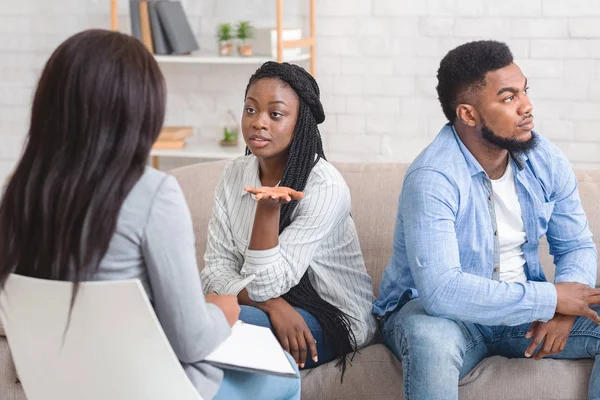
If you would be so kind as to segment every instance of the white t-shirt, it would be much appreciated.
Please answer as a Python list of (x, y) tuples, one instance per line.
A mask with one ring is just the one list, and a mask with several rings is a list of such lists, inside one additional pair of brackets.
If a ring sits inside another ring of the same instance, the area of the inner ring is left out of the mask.
[(526, 282), (527, 280), (524, 268), (526, 261), (523, 254), (522, 246), (526, 239), (526, 235), (522, 218), (521, 210), (515, 186), (512, 160), (509, 160), (506, 170), (503, 176), (497, 180), (491, 180), (492, 184), (494, 203), (499, 241), (500, 261), (500, 280), (510, 282)]

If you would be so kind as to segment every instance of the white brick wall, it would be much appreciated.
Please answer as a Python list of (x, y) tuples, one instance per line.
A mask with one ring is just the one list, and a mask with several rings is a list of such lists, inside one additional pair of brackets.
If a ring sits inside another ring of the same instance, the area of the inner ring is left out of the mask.
[[(600, 168), (600, 0), (318, 0), (317, 5), (318, 53), (317, 74), (328, 119), (321, 128), (327, 153), (331, 159), (373, 161), (410, 161), (429, 143), (444, 122), (435, 91), (435, 75), (440, 60), (448, 50), (465, 41), (488, 38), (506, 41), (529, 80), (539, 131), (556, 142), (575, 165)], [(44, 63), (52, 50), (69, 35), (88, 27), (109, 27), (109, 0), (0, 0), (0, 182), (9, 173), (19, 155), (27, 128), (32, 92)], [(229, 109), (240, 115), (243, 91), (254, 66), (163, 65), (169, 91), (167, 124), (193, 124), (197, 131), (196, 141), (203, 139), (218, 140)], [(261, 27), (274, 25), (274, 0), (183, 0), (184, 5), (201, 46), (208, 51), (215, 49), (214, 31), (219, 22), (249, 19)], [(306, 27), (307, 0), (285, 2), (285, 25)], [(128, 30), (128, 0), (119, 0), (121, 28)]]

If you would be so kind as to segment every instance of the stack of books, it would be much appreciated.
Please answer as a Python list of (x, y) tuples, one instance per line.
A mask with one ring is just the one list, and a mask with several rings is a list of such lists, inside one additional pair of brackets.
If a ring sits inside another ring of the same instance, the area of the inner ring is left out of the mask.
[(130, 14), (132, 35), (142, 42), (152, 54), (187, 54), (199, 48), (182, 5), (180, 1), (149, 0), (130, 0)]
[(189, 137), (193, 135), (193, 131), (192, 127), (164, 127), (159, 136), (159, 137), (153, 146), (153, 149), (183, 149), (186, 145), (185, 138)]

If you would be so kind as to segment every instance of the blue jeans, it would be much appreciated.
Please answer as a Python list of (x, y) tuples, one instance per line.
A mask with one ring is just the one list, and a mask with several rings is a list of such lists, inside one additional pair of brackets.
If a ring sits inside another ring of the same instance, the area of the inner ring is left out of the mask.
[[(295, 307), (296, 311), (298, 311), (303, 318), (317, 343), (316, 344), (318, 356), (318, 362), (316, 363), (312, 360), (312, 356), (309, 349), (304, 369), (313, 368), (333, 360), (334, 356), (333, 352), (330, 346), (329, 346), (319, 323), (313, 315), (302, 309)], [(270, 320), (267, 314), (261, 310), (255, 307), (242, 305), (239, 319), (249, 324), (265, 327), (267, 327), (273, 330)]]
[(300, 400), (301, 387), (300, 382), (300, 377), (294, 360), (290, 355), (286, 353), (290, 361), (295, 368), (298, 376), (297, 378), (286, 377), (282, 377), (271, 375), (230, 370), (225, 370), (224, 378), (217, 394), (215, 395), (214, 400), (237, 400), (254, 399), (277, 400)]
[[(532, 339), (526, 339), (525, 335), (531, 324), (515, 326), (487, 326), (471, 323), (467, 323), (428, 315), (419, 299), (414, 299), (385, 318), (383, 322), (382, 331), (386, 346), (402, 361), (405, 400), (426, 399), (458, 399), (458, 382), (486, 357), (496, 355), (512, 358), (525, 358), (524, 354)], [(571, 359), (596, 358), (588, 389), (588, 399), (600, 399), (600, 389), (600, 326), (587, 318), (577, 317), (565, 348), (561, 353), (547, 357), (555, 359)], [(594, 307), (595, 311), (600, 311), (600, 307)]]

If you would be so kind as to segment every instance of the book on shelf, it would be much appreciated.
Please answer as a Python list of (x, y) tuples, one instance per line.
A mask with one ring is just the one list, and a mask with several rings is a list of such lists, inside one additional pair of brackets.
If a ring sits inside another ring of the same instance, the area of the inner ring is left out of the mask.
[(192, 30), (188, 19), (180, 1), (154, 0), (130, 0), (130, 9), (131, 29), (132, 35), (142, 42), (152, 54), (186, 54), (199, 49), (198, 44)]
[(193, 128), (185, 126), (173, 126), (171, 127), (164, 127), (161, 131), (157, 140), (153, 146), (153, 149), (172, 149), (174, 150), (179, 149), (183, 149), (186, 145), (185, 139), (193, 135)]
[(152, 148), (154, 150), (159, 150), (157, 149), (166, 150), (177, 150), (185, 148), (186, 144), (185, 140), (175, 140), (171, 141), (161, 140), (157, 140), (154, 144)]
[(167, 54), (171, 54), (172, 49), (168, 41), (162, 24), (159, 17), (158, 10), (157, 6), (159, 2), (167, 0), (155, 0), (148, 3), (149, 4), (150, 24), (152, 32), (152, 36), (154, 45), (154, 54), (164, 55)]
[(186, 126), (173, 126), (169, 127), (164, 127), (160, 132), (158, 140), (161, 141), (171, 141), (182, 140), (193, 135), (193, 128)]

